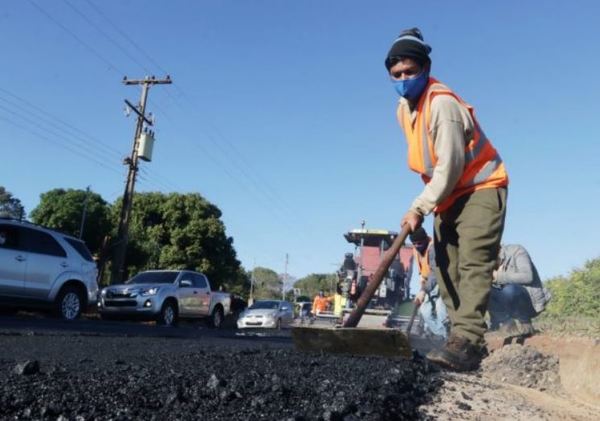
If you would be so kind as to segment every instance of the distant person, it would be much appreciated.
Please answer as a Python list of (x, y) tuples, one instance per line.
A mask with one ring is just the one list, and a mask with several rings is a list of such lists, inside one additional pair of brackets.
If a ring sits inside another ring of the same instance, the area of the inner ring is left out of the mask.
[(304, 321), (305, 318), (309, 317), (311, 310), (311, 304), (310, 302), (306, 302), (301, 304), (300, 311), (299, 310), (301, 320)]
[(321, 312), (326, 311), (328, 308), (329, 304), (332, 300), (333, 299), (329, 297), (325, 297), (324, 292), (322, 289), (315, 297), (313, 301), (312, 310), (313, 315), (316, 316)]
[(4, 246), (6, 242), (6, 233), (4, 231), (0, 231), (0, 246)]
[(336, 288), (336, 292), (333, 297), (333, 315), (341, 319), (342, 315), (342, 311), (346, 305), (347, 299), (348, 298), (344, 297), (341, 285), (340, 286), (339, 282)]
[(353, 253), (345, 253), (343, 262), (338, 272), (338, 282), (343, 283), (344, 287), (342, 288), (343, 294), (347, 298), (346, 302), (346, 306), (349, 306), (350, 300), (358, 300), (357, 281), (357, 267)]
[(421, 227), (410, 234), (410, 240), (413, 246), (414, 259), (417, 265), (420, 277), (420, 289), (414, 299), (414, 304), (419, 306), (419, 313), (423, 320), (426, 332), (440, 337), (446, 339), (448, 335), (449, 321), (446, 307), (441, 297), (435, 274), (435, 253), (433, 245), (433, 240), (429, 237), (424, 229)]
[(541, 313), (551, 298), (550, 293), (543, 287), (537, 270), (525, 248), (520, 245), (502, 245), (497, 262), (497, 269), (493, 271), (493, 281), (488, 308), (490, 316), (490, 331), (499, 330), (500, 334), (508, 336), (531, 336), (534, 332), (532, 319)]

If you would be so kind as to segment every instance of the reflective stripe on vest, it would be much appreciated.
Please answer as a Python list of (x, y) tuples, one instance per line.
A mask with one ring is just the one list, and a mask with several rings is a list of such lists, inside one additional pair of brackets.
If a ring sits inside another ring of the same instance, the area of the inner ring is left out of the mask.
[(474, 110), (447, 87), (431, 77), (424, 93), (417, 104), (417, 116), (413, 126), (409, 110), (400, 108), (398, 117), (406, 136), (409, 147), (409, 167), (422, 175), (424, 182), (428, 183), (433, 175), (433, 171), (437, 161), (432, 140), (429, 131), (431, 116), (431, 102), (436, 95), (449, 95), (453, 97), (463, 106), (467, 109), (474, 123), (473, 137), (465, 148), (464, 165), (464, 170), (452, 193), (436, 208), (436, 212), (440, 212), (446, 209), (461, 195), (483, 188), (504, 186), (508, 185), (508, 179), (501, 159), (479, 125), (474, 115)]

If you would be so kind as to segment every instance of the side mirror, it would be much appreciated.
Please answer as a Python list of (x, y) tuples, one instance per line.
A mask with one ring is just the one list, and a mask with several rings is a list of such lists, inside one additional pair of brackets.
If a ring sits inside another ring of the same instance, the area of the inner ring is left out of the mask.
[(185, 279), (180, 281), (180, 287), (192, 287), (192, 282), (189, 280)]

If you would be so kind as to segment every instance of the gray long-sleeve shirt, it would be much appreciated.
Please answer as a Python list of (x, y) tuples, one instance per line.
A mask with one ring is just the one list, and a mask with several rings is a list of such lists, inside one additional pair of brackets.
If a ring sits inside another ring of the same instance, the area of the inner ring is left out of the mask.
[(535, 265), (533, 263), (529, 254), (523, 246), (514, 244), (512, 245), (502, 245), (499, 255), (499, 259), (500, 263), (496, 275), (495, 283), (500, 285), (515, 284), (522, 285), (527, 291), (531, 298), (533, 307), (538, 313), (542, 311), (551, 298), (550, 293), (543, 286)]
[[(455, 98), (449, 95), (436, 95), (431, 102), (431, 115), (430, 134), (433, 141), (435, 153), (438, 159), (433, 171), (432, 179), (425, 186), (422, 192), (412, 203), (410, 210), (424, 216), (430, 214), (436, 206), (443, 202), (452, 192), (463, 173), (465, 162), (465, 148), (472, 137), (475, 124), (468, 110)], [(406, 99), (400, 98), (400, 107), (408, 107), (413, 124), (417, 115), (416, 109), (411, 109), (409, 103)]]
[(497, 273), (495, 282), (500, 285), (505, 284), (537, 285), (541, 283), (539, 276), (527, 251), (521, 245), (502, 245), (499, 256), (500, 264)]

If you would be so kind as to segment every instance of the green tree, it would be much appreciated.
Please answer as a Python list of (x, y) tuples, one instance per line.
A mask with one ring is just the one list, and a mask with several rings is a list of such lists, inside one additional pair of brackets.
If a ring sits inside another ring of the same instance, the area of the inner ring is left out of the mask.
[(74, 236), (79, 237), (84, 206), (86, 210), (85, 222), (83, 230), (83, 239), (92, 253), (97, 253), (102, 245), (104, 237), (109, 234), (112, 228), (110, 217), (110, 208), (108, 204), (99, 194), (78, 189), (66, 189), (56, 188), (40, 195), (40, 202), (30, 215), (33, 222), (49, 227)]
[[(212, 288), (225, 287), (241, 292), (249, 287), (247, 276), (237, 260), (232, 238), (226, 235), (224, 223), (220, 219), (222, 215), (220, 210), (197, 193), (181, 194), (177, 193), (165, 194), (156, 192), (134, 194), (132, 213), (129, 234), (129, 241), (126, 259), (127, 273), (132, 274), (142, 270), (157, 268), (164, 269), (187, 269), (201, 271), (209, 277)], [(118, 220), (122, 203), (120, 198), (113, 207), (114, 227), (118, 226)]]
[(23, 219), (25, 215), (25, 211), (24, 207), (19, 199), (13, 196), (11, 192), (7, 191), (4, 186), (0, 186), (0, 217), (7, 217), (17, 219)]
[(556, 277), (548, 280), (545, 284), (552, 294), (552, 298), (545, 311), (548, 316), (557, 318), (572, 317), (585, 317), (600, 320), (600, 258), (596, 258), (585, 263), (584, 268), (575, 270), (567, 277)]
[(304, 296), (314, 297), (321, 289), (331, 295), (335, 293), (335, 289), (337, 281), (337, 275), (333, 274), (312, 274), (300, 279), (294, 283), (294, 288), (300, 288), (300, 294)]
[(240, 268), (235, 277), (228, 280), (223, 283), (224, 290), (240, 296), (247, 300), (250, 291), (251, 283), (251, 274), (242, 268)]
[(262, 267), (256, 267), (253, 271), (252, 275), (254, 279), (253, 293), (253, 297), (255, 300), (260, 299), (281, 299), (283, 282), (279, 275), (274, 271), (270, 269)]

